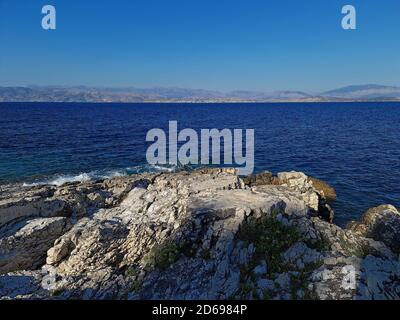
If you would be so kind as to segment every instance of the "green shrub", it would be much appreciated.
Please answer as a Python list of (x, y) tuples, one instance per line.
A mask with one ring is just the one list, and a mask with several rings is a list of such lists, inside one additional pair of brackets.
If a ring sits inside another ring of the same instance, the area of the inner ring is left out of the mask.
[(238, 234), (238, 239), (247, 243), (253, 243), (255, 247), (255, 259), (256, 263), (264, 259), (267, 261), (269, 275), (277, 272), (283, 272), (282, 268), (281, 253), (285, 251), (294, 244), (299, 241), (300, 237), (295, 227), (283, 225), (282, 223), (275, 218), (276, 212), (271, 216), (264, 216), (258, 219), (251, 217), (242, 225)]
[(180, 249), (176, 243), (171, 242), (167, 242), (160, 245), (155, 245), (150, 251), (144, 258), (144, 261), (146, 265), (154, 268), (158, 268), (164, 270), (179, 259), (180, 253)]

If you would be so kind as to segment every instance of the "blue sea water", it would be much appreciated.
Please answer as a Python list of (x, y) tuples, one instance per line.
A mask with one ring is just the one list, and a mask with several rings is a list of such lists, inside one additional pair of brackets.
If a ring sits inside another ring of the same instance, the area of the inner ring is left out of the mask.
[(389, 203), (400, 207), (400, 103), (322, 103), (230, 104), (96, 104), (70, 103), (0, 103), (0, 184), (50, 182), (55, 183), (163, 169), (146, 165), (145, 154), (148, 145), (145, 141), (146, 132), (153, 128), (167, 128), (169, 120), (178, 120), (178, 130), (188, 127), (198, 130), (202, 128), (255, 128), (255, 160), (256, 172), (267, 170), (274, 172), (293, 170), (298, 170), (327, 181), (337, 190), (338, 198), (334, 206), (336, 213), (336, 221), (340, 224), (359, 217), (366, 209), (384, 203)]

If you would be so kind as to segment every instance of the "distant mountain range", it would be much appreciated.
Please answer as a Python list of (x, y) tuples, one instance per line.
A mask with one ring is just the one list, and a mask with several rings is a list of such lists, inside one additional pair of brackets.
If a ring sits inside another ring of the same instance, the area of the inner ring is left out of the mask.
[(0, 87), (0, 102), (113, 102), (297, 102), (348, 101), (400, 101), (400, 87), (386, 86), (372, 84), (367, 85), (354, 85), (328, 91), (318, 94), (310, 94), (299, 91), (285, 91), (267, 92), (239, 90), (225, 93), (217, 91), (198, 89), (189, 89), (173, 87), (150, 88), (144, 89), (131, 87), (121, 88), (108, 88), (77, 86), (73, 87), (53, 86), (6, 87)]
[(325, 92), (321, 95), (328, 97), (352, 99), (399, 99), (400, 95), (400, 87), (386, 86), (372, 84), (368, 85), (361, 85), (349, 86)]

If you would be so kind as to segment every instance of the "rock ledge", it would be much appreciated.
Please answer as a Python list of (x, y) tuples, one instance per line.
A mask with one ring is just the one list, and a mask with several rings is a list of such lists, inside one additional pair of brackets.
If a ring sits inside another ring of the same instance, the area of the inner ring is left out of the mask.
[(0, 196), (0, 299), (7, 299), (302, 299), (400, 299), (400, 214), (396, 208), (386, 205), (369, 210), (359, 222), (351, 222), (346, 230), (331, 223), (333, 212), (329, 207), (335, 191), (324, 185), (313, 186), (313, 179), (300, 172), (283, 172), (275, 177), (268, 173), (244, 178), (238, 177), (234, 169), (204, 169), (199, 171), (156, 174), (144, 174), (93, 182), (71, 183), (59, 187), (49, 186), (2, 189)]

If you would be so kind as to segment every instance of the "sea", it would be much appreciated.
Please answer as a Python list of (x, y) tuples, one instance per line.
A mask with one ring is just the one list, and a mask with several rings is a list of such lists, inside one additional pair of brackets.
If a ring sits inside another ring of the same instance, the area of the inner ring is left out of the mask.
[(91, 180), (151, 171), (160, 172), (181, 169), (174, 166), (149, 165), (146, 161), (146, 151), (149, 145), (146, 141), (146, 133), (153, 128), (168, 130), (168, 121), (177, 121), (179, 130), (186, 128), (199, 129), (255, 129), (255, 172), (270, 171), (274, 173), (293, 170), (302, 172), (326, 181), (336, 189), (338, 197), (334, 205), (336, 222), (343, 226), (350, 220), (357, 219), (369, 208), (382, 204), (392, 204), (400, 208), (400, 102), (360, 102), (353, 103), (158, 103), (127, 104), (122, 103), (0, 103), (0, 184), (19, 184), (23, 185), (52, 184), (59, 185), (66, 182)]

